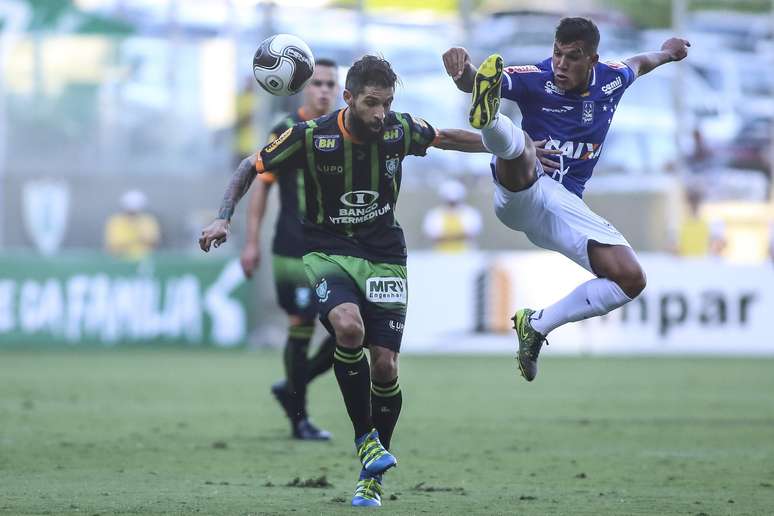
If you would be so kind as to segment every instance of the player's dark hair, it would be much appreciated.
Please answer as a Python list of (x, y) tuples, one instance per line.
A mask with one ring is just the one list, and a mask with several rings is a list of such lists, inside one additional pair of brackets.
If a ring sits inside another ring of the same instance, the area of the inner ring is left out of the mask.
[(324, 58), (316, 58), (315, 61), (315, 65), (317, 65), (335, 68), (338, 66), (336, 62), (332, 59), (323, 57)]
[(561, 19), (556, 29), (555, 36), (556, 41), (563, 44), (571, 43), (575, 41), (583, 41), (586, 50), (596, 54), (600, 38), (600, 33), (593, 21), (587, 18), (579, 17), (566, 17)]
[(381, 57), (370, 55), (365, 55), (350, 67), (346, 76), (345, 87), (354, 97), (360, 94), (366, 86), (374, 86), (386, 88), (394, 88), (398, 79), (389, 62)]

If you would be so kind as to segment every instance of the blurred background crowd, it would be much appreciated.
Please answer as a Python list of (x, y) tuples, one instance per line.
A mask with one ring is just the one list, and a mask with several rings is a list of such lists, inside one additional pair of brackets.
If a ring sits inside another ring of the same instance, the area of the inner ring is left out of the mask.
[[(771, 180), (774, 103), (774, 2), (767, 0), (564, 0), (542, 1), (455, 0), (392, 1), (380, 0), (0, 0), (0, 256), (64, 256), (68, 253), (109, 253), (131, 263), (159, 250), (205, 261), (195, 250), (200, 227), (215, 216), (223, 187), (237, 162), (264, 144), (269, 129), (282, 113), (297, 108), (300, 97), (274, 98), (259, 90), (251, 75), (251, 60), (258, 42), (273, 33), (293, 33), (307, 41), (316, 56), (335, 59), (343, 79), (348, 64), (365, 52), (378, 52), (391, 61), (401, 79), (393, 109), (419, 114), (437, 127), (466, 127), (468, 97), (457, 90), (442, 69), (441, 53), (450, 46), (466, 46), (476, 63), (494, 51), (502, 52), (508, 64), (532, 64), (550, 56), (555, 25), (563, 15), (588, 15), (600, 26), (602, 59), (619, 59), (656, 48), (670, 35), (682, 35), (693, 43), (688, 60), (660, 68), (626, 91), (585, 198), (593, 209), (615, 223), (638, 251), (712, 257), (736, 264), (761, 264), (774, 259), (774, 205)], [(488, 156), (432, 151), (428, 160), (407, 160), (398, 212), (411, 250), (434, 248), (441, 252), (532, 249), (523, 236), (502, 228), (492, 213)], [(234, 257), (244, 238), (244, 201), (234, 223), (233, 243), (220, 253)], [(443, 228), (456, 231), (453, 244)], [(510, 114), (518, 115), (516, 105), (505, 105)]]
[[(616, 222), (639, 250), (719, 253), (735, 260), (761, 260), (768, 256), (770, 222), (774, 217), (770, 204), (774, 67), (771, 2), (676, 0), (641, 2), (622, 0), (525, 1), (443, 0), (416, 2), (357, 1), (147, 0), (1, 0), (0, 5), (0, 186), (0, 249), (28, 248), (58, 249), (102, 247), (104, 222), (132, 189), (143, 196), (142, 208), (156, 213), (162, 237), (154, 239), (162, 249), (194, 248), (196, 231), (218, 205), (218, 191), (237, 161), (260, 146), (280, 112), (294, 108), (299, 98), (277, 99), (260, 92), (251, 76), (250, 60), (258, 41), (275, 32), (295, 33), (307, 41), (317, 56), (335, 58), (344, 74), (348, 63), (365, 52), (380, 52), (393, 63), (403, 82), (396, 95), (395, 109), (420, 114), (438, 127), (466, 127), (467, 100), (443, 73), (440, 52), (455, 44), (469, 48), (475, 63), (493, 51), (502, 52), (509, 64), (530, 64), (549, 57), (556, 21), (568, 11), (592, 16), (602, 30), (601, 57), (614, 59), (657, 48), (669, 34), (681, 34), (692, 41), (691, 57), (679, 66), (664, 67), (630, 89), (616, 116), (589, 193), (590, 205)], [(489, 213), (487, 157), (433, 152), (429, 162), (409, 162), (405, 176), (407, 197), (399, 207), (412, 249), (433, 245), (434, 237), (416, 229), (430, 207), (443, 201), (439, 184), (453, 177), (470, 192), (467, 202), (483, 212), (483, 226), (477, 238), (482, 249), (521, 248), (525, 242), (499, 231)], [(686, 245), (680, 237), (704, 218), (706, 233), (725, 240), (725, 245)], [(41, 231), (58, 231), (58, 238), (35, 236)], [(28, 206), (43, 195), (45, 208)]]

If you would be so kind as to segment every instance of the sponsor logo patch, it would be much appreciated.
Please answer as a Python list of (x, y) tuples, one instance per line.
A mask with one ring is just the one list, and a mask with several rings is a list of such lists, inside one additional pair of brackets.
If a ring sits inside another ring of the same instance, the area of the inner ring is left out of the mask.
[(331, 164), (317, 164), (316, 168), (320, 173), (324, 174), (333, 175), (342, 174), (345, 168), (341, 165)]
[(323, 152), (330, 152), (334, 151), (338, 149), (340, 145), (340, 135), (314, 135), (314, 148)]
[(605, 95), (611, 95), (615, 91), (623, 86), (622, 78), (619, 75), (616, 79), (602, 86), (601, 89)]
[(288, 128), (288, 129), (284, 131), (281, 135), (271, 142), (265, 149), (265, 153), (271, 153), (281, 144), (289, 137), (292, 132), (292, 128)]
[(358, 208), (368, 206), (377, 201), (379, 197), (379, 193), (375, 191), (363, 190), (358, 190), (345, 193), (340, 197), (340, 201), (347, 206)]
[(563, 95), (565, 94), (565, 90), (556, 86), (551, 80), (545, 82), (544, 88), (546, 92), (546, 93)]
[(565, 105), (558, 108), (542, 107), (542, 111), (546, 112), (557, 113), (565, 113), (570, 111), (575, 108), (574, 107), (574, 106)]
[(388, 323), (389, 328), (399, 333), (402, 333), (405, 325), (405, 323), (398, 321), (390, 320)]
[(390, 143), (395, 142), (399, 140), (403, 137), (403, 129), (401, 125), (391, 126), (386, 128), (383, 137), (383, 141)]
[(407, 298), (407, 287), (405, 279), (397, 277), (373, 277), (366, 280), (366, 297), (368, 301), (380, 303), (393, 303), (406, 304)]
[(507, 73), (536, 73), (542, 71), (537, 66), (531, 65), (519, 65), (517, 66), (511, 66), (505, 67), (504, 71)]

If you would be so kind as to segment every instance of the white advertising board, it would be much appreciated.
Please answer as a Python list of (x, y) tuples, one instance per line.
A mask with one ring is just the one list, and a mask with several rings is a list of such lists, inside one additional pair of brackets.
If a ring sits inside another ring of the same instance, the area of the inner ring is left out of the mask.
[[(682, 259), (662, 254), (642, 254), (640, 259), (648, 278), (648, 286), (639, 298), (606, 316), (569, 324), (554, 331), (549, 337), (550, 353), (577, 354), (741, 354), (774, 355), (774, 266), (768, 263), (757, 265), (731, 265), (715, 259)], [(512, 253), (470, 253), (454, 255), (416, 252), (409, 257), (409, 305), (403, 347), (403, 352), (493, 352), (514, 353), (515, 333), (506, 329), (507, 318), (519, 307), (540, 308), (552, 303), (593, 276), (557, 253), (535, 251)]]

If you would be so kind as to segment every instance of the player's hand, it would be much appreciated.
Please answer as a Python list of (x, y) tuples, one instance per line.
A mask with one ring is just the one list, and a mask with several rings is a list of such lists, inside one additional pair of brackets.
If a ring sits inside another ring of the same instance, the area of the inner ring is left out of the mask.
[(536, 141), (534, 143), (536, 151), (536, 156), (546, 172), (553, 172), (559, 169), (559, 162), (549, 157), (562, 154), (562, 151), (558, 149), (546, 149), (545, 146), (548, 140), (544, 140)]
[(246, 243), (240, 256), (240, 263), (244, 273), (247, 278), (251, 278), (254, 270), (255, 270), (260, 262), (261, 257), (260, 250), (258, 243)]
[(447, 74), (455, 81), (461, 78), (468, 65), (470, 64), (470, 57), (466, 49), (459, 47), (452, 47), (443, 53), (442, 57)]
[(205, 252), (209, 251), (211, 246), (218, 247), (226, 241), (230, 230), (230, 224), (228, 220), (222, 219), (215, 219), (213, 222), (203, 229), (199, 241), (200, 248)]
[(670, 57), (672, 61), (679, 61), (687, 57), (688, 49), (691, 45), (689, 41), (681, 38), (671, 38), (662, 43), (661, 51), (666, 52)]

